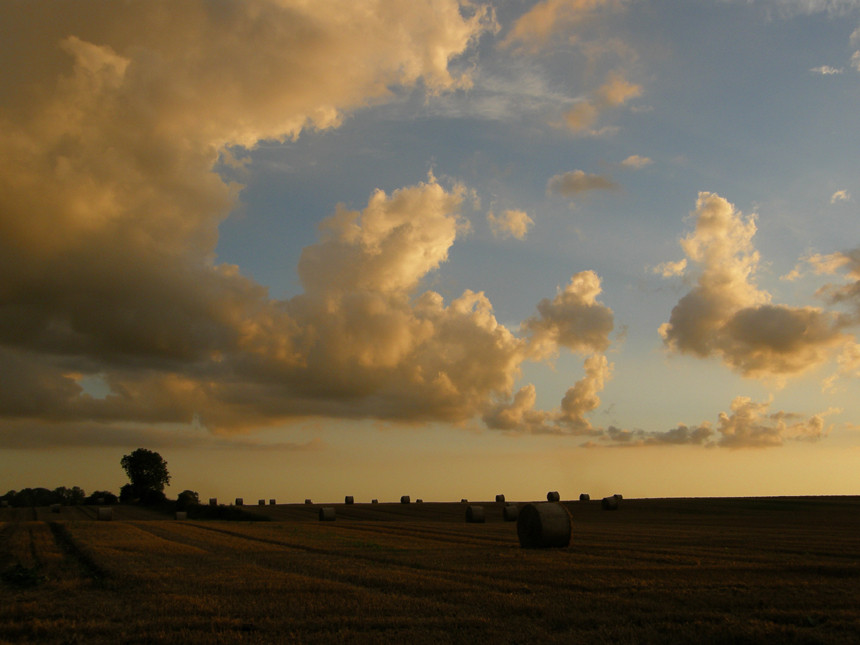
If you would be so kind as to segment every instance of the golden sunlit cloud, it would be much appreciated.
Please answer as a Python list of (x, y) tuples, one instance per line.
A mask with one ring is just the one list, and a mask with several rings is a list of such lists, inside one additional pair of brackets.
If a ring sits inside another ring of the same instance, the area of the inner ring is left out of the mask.
[(631, 155), (623, 160), (621, 163), (622, 166), (635, 169), (640, 169), (653, 163), (652, 159), (638, 155)]
[(827, 435), (829, 428), (825, 427), (824, 418), (839, 411), (832, 410), (806, 417), (799, 414), (780, 411), (769, 413), (771, 401), (758, 403), (746, 396), (738, 396), (731, 402), (730, 413), (720, 412), (715, 426), (707, 421), (693, 427), (681, 424), (674, 428), (663, 432), (648, 432), (641, 430), (625, 430), (613, 427), (606, 429), (601, 440), (588, 442), (588, 447), (609, 446), (634, 447), (676, 445), (693, 445), (734, 449), (780, 447), (787, 441), (816, 441)]
[(771, 294), (756, 287), (753, 277), (759, 263), (759, 255), (752, 242), (756, 230), (755, 217), (745, 217), (723, 198), (713, 193), (700, 193), (695, 210), (691, 215), (696, 228), (680, 242), (690, 262), (682, 274), (696, 283), (693, 289), (683, 297), (673, 309), (669, 321), (658, 329), (669, 351), (704, 357), (717, 355), (729, 366), (746, 376), (785, 376), (809, 370), (827, 361), (852, 338), (843, 332), (850, 321), (844, 316), (813, 307), (795, 307), (771, 304)]
[(526, 213), (520, 210), (507, 210), (498, 216), (491, 212), (487, 213), (487, 221), (494, 236), (503, 238), (508, 237), (512, 237), (521, 240), (525, 238), (529, 230), (534, 224), (534, 220)]

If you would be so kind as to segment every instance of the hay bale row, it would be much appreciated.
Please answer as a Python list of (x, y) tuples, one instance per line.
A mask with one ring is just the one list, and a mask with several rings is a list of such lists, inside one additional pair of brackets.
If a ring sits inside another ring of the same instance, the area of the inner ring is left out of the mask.
[(485, 523), (485, 517), (484, 506), (471, 505), (466, 508), (466, 523)]
[(335, 521), (336, 517), (335, 508), (333, 507), (321, 507), (319, 510), (319, 521)]
[(519, 508), (516, 504), (512, 503), (508, 503), (503, 509), (503, 521), (516, 521), (518, 517), (519, 512)]
[(521, 548), (563, 548), (569, 546), (571, 535), (571, 519), (569, 513), (565, 507), (559, 503), (553, 502), (527, 504), (520, 510), (517, 522), (517, 532)]

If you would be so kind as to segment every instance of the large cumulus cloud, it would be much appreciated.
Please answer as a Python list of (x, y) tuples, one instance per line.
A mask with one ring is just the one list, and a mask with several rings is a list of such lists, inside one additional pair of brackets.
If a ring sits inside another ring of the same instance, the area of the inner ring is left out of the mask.
[[(20, 35), (0, 45), (7, 85), (0, 108), (0, 371), (4, 375), (0, 414), (12, 427), (31, 428), (41, 423), (78, 428), (91, 421), (112, 430), (132, 424), (200, 424), (219, 432), (246, 430), (308, 416), (463, 422), (516, 400), (513, 390), (523, 361), (550, 358), (560, 347), (591, 353), (606, 349), (613, 313), (598, 301), (594, 274), (582, 273), (516, 332), (497, 322), (487, 295), (469, 289), (449, 302), (420, 286), (427, 275), (446, 261), (451, 246), (467, 227), (459, 212), (465, 189), (429, 179), (390, 193), (375, 191), (360, 211), (341, 206), (321, 224), (319, 242), (304, 250), (298, 268), (304, 291), (290, 300), (277, 301), (238, 268), (215, 261), (219, 224), (233, 209), (241, 187), (227, 182), (214, 170), (235, 146), (253, 147), (259, 140), (295, 138), (308, 128), (336, 128), (348, 112), (388, 99), (398, 87), (438, 92), (469, 86), (469, 77), (450, 74), (449, 63), (494, 24), (487, 10), (454, 2), (389, 1), (327, 4), (256, 0), (240, 3), (12, 3), (0, 6), (0, 18)], [(585, 383), (564, 399), (559, 418), (582, 426), (609, 369), (597, 357), (586, 364)], [(94, 397), (82, 385), (90, 378), (102, 379), (108, 394)]]
[(728, 201), (714, 193), (700, 193), (691, 217), (695, 229), (681, 241), (687, 260), (657, 268), (665, 275), (680, 274), (694, 284), (689, 292), (681, 298), (672, 311), (668, 322), (662, 325), (659, 331), (670, 351), (703, 357), (718, 356), (729, 366), (746, 376), (788, 376), (816, 367), (831, 359), (838, 350), (853, 342), (844, 329), (853, 322), (846, 315), (812, 306), (796, 307), (772, 303), (771, 294), (757, 287), (754, 277), (760, 261), (759, 254), (753, 244), (756, 226), (754, 217), (745, 217)]

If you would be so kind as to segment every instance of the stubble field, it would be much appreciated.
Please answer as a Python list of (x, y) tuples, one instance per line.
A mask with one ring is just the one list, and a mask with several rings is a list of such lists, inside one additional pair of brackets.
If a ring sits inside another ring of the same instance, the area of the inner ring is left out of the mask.
[(530, 550), (519, 548), (515, 522), (502, 521), (502, 504), (485, 501), (486, 524), (466, 524), (464, 503), (334, 505), (338, 514), (335, 522), (318, 522), (318, 506), (284, 505), (249, 508), (269, 516), (270, 522), (177, 521), (144, 509), (115, 506), (113, 521), (95, 521), (95, 508), (0, 509), (0, 643), (283, 643), (287, 642), (534, 643), (860, 643), (860, 497), (798, 498), (624, 500), (618, 512), (602, 511), (599, 502), (565, 502), (573, 517), (571, 545), (564, 549)]

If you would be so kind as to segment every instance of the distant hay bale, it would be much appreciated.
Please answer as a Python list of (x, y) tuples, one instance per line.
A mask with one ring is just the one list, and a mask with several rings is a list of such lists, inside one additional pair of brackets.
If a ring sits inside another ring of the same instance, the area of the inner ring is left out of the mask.
[(467, 498), (463, 498), (459, 501), (461, 501), (461, 503), (468, 503), (468, 499)]
[(590, 501), (590, 495), (586, 493), (581, 493), (579, 497), (579, 500), (582, 501)]
[(373, 504), (379, 504), (378, 499), (375, 498), (371, 500), (372, 505)]
[(520, 544), (522, 548), (563, 548), (569, 545), (571, 537), (571, 529), (570, 514), (564, 506), (556, 502), (527, 503), (520, 511), (517, 521), (517, 531)]
[(56, 513), (60, 513), (61, 509), (61, 504), (55, 503), (50, 506), (50, 508), (51, 512)]
[(601, 508), (604, 510), (618, 510), (619, 506), (619, 497), (615, 496), (609, 496), (611, 497), (606, 497), (601, 500)]
[(312, 500), (308, 498), (304, 500), (304, 504), (308, 505), (312, 504)]
[(269, 499), (269, 505), (272, 506), (276, 505), (276, 500), (272, 498), (273, 499)]
[(335, 521), (335, 508), (331, 507), (321, 507), (319, 510), (319, 521)]
[(217, 498), (209, 498), (209, 505), (212, 506), (217, 506), (218, 504)]
[(112, 520), (113, 516), (112, 509), (109, 507), (98, 508), (97, 515), (97, 519), (101, 521), (108, 521)]
[(410, 502), (410, 496), (408, 495), (402, 495), (400, 499), (401, 504), (409, 504)]
[(187, 512), (185, 511), (177, 511), (175, 514), (175, 519), (178, 520), (187, 520)]
[(261, 506), (265, 506), (266, 504), (265, 499), (259, 499), (258, 501), (258, 505)]
[(352, 496), (345, 496), (345, 501), (344, 503), (349, 505), (350, 504), (354, 504), (354, 497)]
[(612, 495), (619, 500), (622, 500), (623, 498), (624, 497), (620, 494), (618, 494)]
[(495, 501), (498, 503), (504, 503), (505, 501), (505, 495), (503, 494), (497, 494), (495, 497)]
[(419, 498), (417, 500), (416, 498), (416, 503), (423, 503), (423, 499)]
[(242, 506), (244, 505), (244, 501), (243, 498), (237, 497), (235, 500), (235, 506)]
[(552, 502), (559, 502), (560, 500), (560, 495), (558, 491), (549, 491), (547, 494), (547, 501)]
[(517, 505), (512, 503), (507, 503), (503, 509), (503, 517), (504, 521), (516, 521), (519, 513), (519, 509)]
[(485, 516), (484, 507), (475, 505), (469, 505), (466, 510), (466, 523), (485, 523)]

